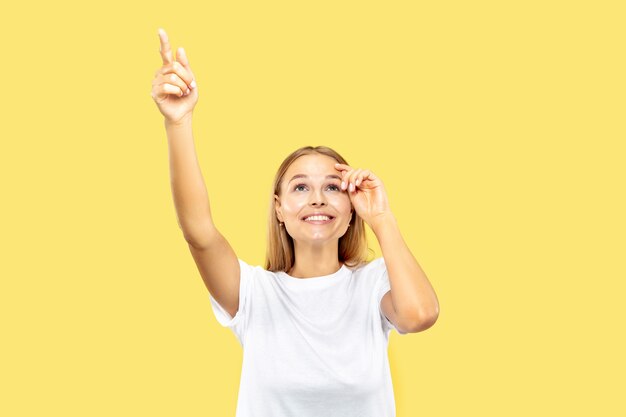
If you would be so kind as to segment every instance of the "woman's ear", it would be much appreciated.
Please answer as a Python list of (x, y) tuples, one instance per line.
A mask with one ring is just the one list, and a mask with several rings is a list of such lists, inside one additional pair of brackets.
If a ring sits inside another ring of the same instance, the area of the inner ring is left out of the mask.
[(281, 210), (280, 198), (275, 194), (274, 195), (275, 210), (277, 218), (281, 222), (283, 222)]

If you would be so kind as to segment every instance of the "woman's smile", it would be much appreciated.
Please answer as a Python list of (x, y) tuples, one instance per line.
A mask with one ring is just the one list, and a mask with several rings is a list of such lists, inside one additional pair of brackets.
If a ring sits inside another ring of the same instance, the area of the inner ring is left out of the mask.
[(304, 221), (311, 224), (316, 225), (323, 225), (331, 223), (335, 218), (328, 218), (324, 219), (323, 217), (316, 216), (314, 217), (303, 220)]

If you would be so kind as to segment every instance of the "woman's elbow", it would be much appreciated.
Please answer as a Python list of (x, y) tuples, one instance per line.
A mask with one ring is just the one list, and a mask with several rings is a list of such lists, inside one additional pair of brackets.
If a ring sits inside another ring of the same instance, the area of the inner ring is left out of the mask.
[(438, 318), (439, 314), (439, 310), (438, 306), (431, 311), (423, 312), (418, 315), (418, 319), (413, 322), (412, 331), (413, 333), (420, 332), (426, 330), (434, 325)]

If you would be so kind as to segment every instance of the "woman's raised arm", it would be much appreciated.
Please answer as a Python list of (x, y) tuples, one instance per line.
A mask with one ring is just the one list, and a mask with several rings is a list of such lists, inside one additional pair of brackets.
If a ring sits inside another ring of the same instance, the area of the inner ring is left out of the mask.
[(198, 99), (197, 87), (187, 57), (182, 48), (178, 49), (177, 57), (179, 62), (173, 61), (169, 41), (165, 32), (160, 28), (159, 33), (163, 66), (156, 72), (152, 88), (152, 96), (164, 118), (168, 143), (172, 191), (179, 225), (207, 289), (220, 305), (224, 307), (233, 317), (237, 313), (239, 301), (240, 266), (235, 252), (227, 241), (215, 227), (211, 215), (208, 195), (196, 154), (192, 132), (192, 111)]
[(159, 36), (161, 45), (160, 52), (164, 64), (156, 71), (152, 86), (152, 96), (163, 116), (168, 141), (171, 187), (179, 225), (187, 242), (196, 247), (206, 245), (215, 235), (215, 229), (211, 215), (208, 196), (197, 158), (192, 131), (192, 120), (193, 110), (198, 99), (198, 91), (194, 76), (183, 48), (179, 48), (177, 52), (178, 61), (174, 61), (168, 38), (164, 30), (159, 29)]

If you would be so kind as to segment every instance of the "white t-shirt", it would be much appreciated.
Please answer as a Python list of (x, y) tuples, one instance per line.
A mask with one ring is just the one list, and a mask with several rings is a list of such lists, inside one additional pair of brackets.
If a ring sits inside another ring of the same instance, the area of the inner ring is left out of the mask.
[(239, 309), (234, 318), (209, 294), (212, 308), (216, 318), (221, 325), (231, 329), (243, 348), (243, 359), (237, 406), (235, 417), (395, 417), (395, 402), (387, 351), (390, 331), (394, 329), (404, 335), (382, 313), (379, 302), (390, 287), (384, 258), (380, 257), (355, 270), (344, 265), (334, 274), (303, 279), (290, 276), (284, 272), (270, 272), (259, 266), (252, 266), (239, 259), (241, 271), (240, 280)]

